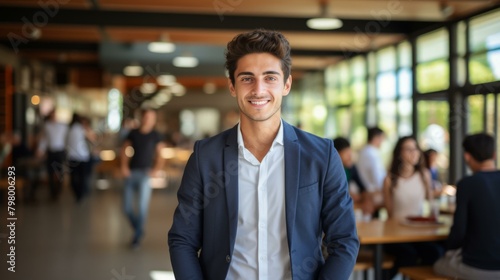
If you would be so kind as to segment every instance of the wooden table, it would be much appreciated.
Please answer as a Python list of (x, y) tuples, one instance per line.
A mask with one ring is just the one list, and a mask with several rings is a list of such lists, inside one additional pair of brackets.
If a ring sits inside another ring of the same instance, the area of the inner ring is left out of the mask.
[(417, 226), (405, 225), (396, 220), (388, 220), (384, 221), (378, 220), (374, 220), (367, 222), (357, 222), (357, 230), (361, 245), (374, 245), (374, 262), (375, 280), (382, 280), (382, 250), (383, 244), (394, 243), (417, 242), (423, 242), (440, 241), (445, 240), (448, 236), (452, 221), (451, 217), (439, 217), (439, 220), (445, 222), (441, 225), (435, 225)]

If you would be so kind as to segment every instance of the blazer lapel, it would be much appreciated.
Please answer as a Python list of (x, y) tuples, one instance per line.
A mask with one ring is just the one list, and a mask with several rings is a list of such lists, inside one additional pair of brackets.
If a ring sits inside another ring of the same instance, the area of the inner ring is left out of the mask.
[(292, 126), (283, 121), (284, 129), (284, 146), (285, 176), (285, 187), (286, 209), (286, 218), (288, 241), (290, 251), (292, 250), (291, 243), (296, 213), (296, 207), (299, 183), (300, 163), (300, 146), (295, 132)]
[(232, 254), (235, 242), (238, 218), (238, 154), (237, 131), (238, 126), (236, 125), (230, 132), (226, 140), (226, 145), (224, 149), (224, 153), (223, 172), (225, 173), (224, 178), (225, 189), (228, 215), (230, 248), (230, 253)]

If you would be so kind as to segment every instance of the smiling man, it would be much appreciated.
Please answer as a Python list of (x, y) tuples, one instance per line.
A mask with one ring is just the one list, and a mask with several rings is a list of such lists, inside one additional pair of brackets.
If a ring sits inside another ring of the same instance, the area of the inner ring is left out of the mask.
[[(348, 279), (354, 266), (359, 247), (352, 205), (342, 164), (331, 140), (320, 138), (292, 126), (281, 119), (281, 106), (283, 97), (289, 94), (292, 83), (290, 49), (289, 43), (281, 33), (273, 31), (256, 30), (238, 35), (227, 45), (226, 58), (226, 67), (229, 73), (229, 89), (240, 109), (240, 121), (238, 125), (213, 137), (196, 142), (193, 153), (187, 164), (178, 194), (178, 205), (168, 240), (172, 265), (176, 279)], [(321, 248), (322, 242), (330, 255), (324, 260)]]

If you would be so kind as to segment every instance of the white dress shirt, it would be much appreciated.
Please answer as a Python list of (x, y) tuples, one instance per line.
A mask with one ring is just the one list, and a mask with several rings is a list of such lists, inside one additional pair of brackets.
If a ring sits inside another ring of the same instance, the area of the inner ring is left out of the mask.
[(239, 148), (238, 169), (238, 189), (239, 193), (238, 204), (238, 223), (235, 244), (229, 270), (226, 279), (257, 279), (261, 280), (272, 279), (291, 279), (291, 266), (287, 238), (285, 210), (285, 180), (284, 175), (285, 169), (283, 135), (283, 124), (281, 124), (277, 135), (272, 144), (271, 148), (260, 163), (253, 154), (245, 148), (240, 128), (238, 124), (238, 144)]
[(44, 126), (44, 134), (39, 146), (39, 149), (42, 151), (57, 152), (64, 151), (66, 147), (66, 138), (68, 130), (68, 126), (65, 124), (52, 121), (47, 121)]
[(382, 188), (384, 179), (386, 175), (386, 170), (383, 163), (382, 159), (377, 148), (371, 145), (367, 145), (360, 151), (357, 164), (356, 164), (359, 175), (365, 187), (368, 192), (373, 192), (380, 191)]
[(75, 123), (70, 127), (67, 138), (67, 156), (69, 160), (71, 160), (83, 162), (87, 162), (90, 158), (90, 154), (88, 145), (86, 141), (85, 130), (81, 124)]

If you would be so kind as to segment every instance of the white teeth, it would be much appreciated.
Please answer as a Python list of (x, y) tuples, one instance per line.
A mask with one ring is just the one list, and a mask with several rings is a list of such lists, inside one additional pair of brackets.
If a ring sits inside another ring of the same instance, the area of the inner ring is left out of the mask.
[(252, 104), (257, 105), (262, 105), (268, 102), (266, 101), (251, 101)]

